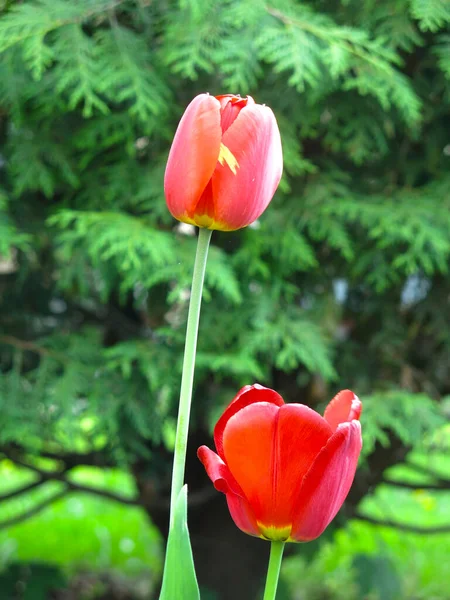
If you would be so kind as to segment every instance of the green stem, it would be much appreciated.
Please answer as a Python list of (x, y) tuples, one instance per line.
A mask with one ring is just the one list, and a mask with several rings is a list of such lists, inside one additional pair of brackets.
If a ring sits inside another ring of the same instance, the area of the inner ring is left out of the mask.
[(186, 334), (178, 417), (175, 444), (171, 492), (170, 515), (170, 528), (173, 524), (175, 504), (184, 482), (187, 443), (192, 395), (196, 351), (203, 285), (209, 246), (212, 230), (200, 228), (199, 233), (193, 275)]
[(266, 581), (264, 596), (263, 600), (275, 600), (277, 589), (281, 565), (285, 542), (281, 541), (273, 541), (271, 544), (270, 556)]

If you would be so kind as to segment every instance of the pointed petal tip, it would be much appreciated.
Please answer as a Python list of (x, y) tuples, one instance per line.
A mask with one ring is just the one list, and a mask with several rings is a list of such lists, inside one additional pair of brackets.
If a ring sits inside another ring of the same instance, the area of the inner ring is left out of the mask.
[(225, 494), (232, 492), (233, 493), (240, 493), (240, 488), (236, 483), (227, 466), (218, 455), (206, 446), (204, 445), (197, 450), (197, 456), (205, 468), (207, 475), (211, 480), (216, 490)]
[(339, 392), (330, 402), (326, 408), (324, 414), (324, 418), (328, 421), (334, 432), (340, 423), (342, 423), (354, 420), (358, 420), (362, 411), (362, 404), (358, 397), (350, 390), (346, 389)]

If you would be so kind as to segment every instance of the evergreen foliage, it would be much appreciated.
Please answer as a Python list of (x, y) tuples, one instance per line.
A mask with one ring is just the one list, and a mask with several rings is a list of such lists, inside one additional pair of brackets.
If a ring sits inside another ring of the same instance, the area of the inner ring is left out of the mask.
[(276, 198), (257, 224), (237, 233), (213, 235), (200, 332), (193, 427), (205, 427), (240, 386), (256, 380), (277, 389), (288, 400), (320, 405), (342, 387), (354, 388), (366, 402), (367, 454), (388, 441), (389, 429), (409, 447), (420, 443), (424, 433), (441, 423), (440, 398), (450, 392), (448, 361), (450, 349), (450, 139), (450, 4), (444, 0), (360, 0), (300, 2), (293, 0), (169, 0), (162, 2), (123, 0), (26, 0), (19, 2), (5, 0), (0, 18), (0, 408), (0, 448), (23, 447), (29, 452), (99, 451), (131, 465), (139, 459), (155, 464), (158, 444), (168, 443), (179, 391), (182, 350), (195, 243), (191, 228), (178, 226), (164, 207), (163, 173), (171, 138), (184, 107), (198, 92), (248, 94), (273, 108), (281, 126), (286, 171)]

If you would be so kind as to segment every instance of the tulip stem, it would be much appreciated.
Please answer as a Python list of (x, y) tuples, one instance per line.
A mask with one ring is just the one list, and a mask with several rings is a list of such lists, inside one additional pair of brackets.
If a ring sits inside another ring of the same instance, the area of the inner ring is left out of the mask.
[(271, 544), (270, 555), (264, 595), (263, 600), (275, 600), (277, 589), (281, 565), (285, 543), (282, 541), (272, 541)]
[(186, 455), (190, 414), (194, 376), (194, 372), (200, 313), (203, 285), (209, 246), (212, 233), (211, 230), (200, 228), (199, 233), (192, 282), (186, 334), (178, 416), (175, 442), (171, 492), (170, 515), (170, 528), (173, 527), (176, 502), (184, 482)]

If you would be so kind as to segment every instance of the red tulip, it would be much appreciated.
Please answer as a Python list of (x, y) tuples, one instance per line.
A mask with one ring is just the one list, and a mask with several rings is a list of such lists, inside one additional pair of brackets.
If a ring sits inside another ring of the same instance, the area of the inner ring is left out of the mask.
[(246, 533), (270, 540), (301, 542), (313, 540), (323, 532), (343, 504), (353, 481), (362, 444), (360, 422), (361, 402), (350, 390), (344, 390), (337, 394), (327, 407), (323, 417), (305, 405), (297, 404), (285, 404), (281, 396), (273, 390), (257, 385), (243, 387), (215, 425), (214, 436), (217, 454), (205, 446), (199, 448), (198, 455), (216, 489), (225, 494), (231, 515), (237, 526)]
[(207, 94), (199, 94), (188, 106), (178, 126), (170, 152), (166, 169), (164, 187), (168, 207), (175, 219), (205, 228), (229, 231), (244, 227), (255, 221), (264, 211), (274, 195), (282, 174), (282, 152), (280, 136), (275, 116), (269, 107), (256, 104), (249, 95), (246, 99), (231, 94), (214, 97)]

